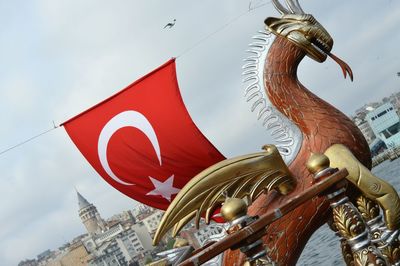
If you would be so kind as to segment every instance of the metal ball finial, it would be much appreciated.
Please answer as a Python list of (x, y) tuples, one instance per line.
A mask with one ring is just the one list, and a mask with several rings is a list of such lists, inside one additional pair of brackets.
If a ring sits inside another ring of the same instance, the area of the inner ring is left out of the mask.
[(221, 209), (221, 214), (226, 221), (232, 221), (240, 217), (247, 215), (247, 206), (246, 202), (242, 199), (236, 198), (227, 198), (224, 203)]
[(312, 173), (315, 174), (327, 168), (329, 168), (330, 164), (330, 160), (329, 159), (326, 155), (318, 153), (312, 153), (306, 164), (307, 169)]

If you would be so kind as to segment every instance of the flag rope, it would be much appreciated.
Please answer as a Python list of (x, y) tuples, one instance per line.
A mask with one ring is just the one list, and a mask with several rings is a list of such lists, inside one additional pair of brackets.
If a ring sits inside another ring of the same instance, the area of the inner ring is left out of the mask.
[(177, 56), (176, 57), (177, 59), (186, 54), (193, 49), (202, 43), (207, 40), (214, 35), (223, 30), (234, 22), (236, 21), (245, 15), (264, 6), (268, 4), (271, 4), (272, 1), (269, 1), (256, 7), (252, 8), (251, 5), (251, 0), (249, 3), (249, 9), (246, 11), (235, 17), (229, 21), (218, 28), (214, 31), (202, 38), (198, 41), (188, 48), (187, 48)]
[[(249, 3), (249, 9), (246, 11), (235, 17), (203, 38), (198, 41), (193, 45), (186, 49), (175, 58), (178, 58), (186, 54), (202, 43), (207, 40), (211, 37), (224, 29), (234, 22), (241, 18), (241, 17), (245, 15), (266, 5), (271, 3), (271, 1), (269, 1), (256, 7), (252, 8), (251, 5), (251, 0)], [(42, 132), (27, 139), (16, 144), (1, 151), (0, 150), (0, 155), (2, 155), (14, 149), (34, 140), (58, 128), (63, 125), (55, 125), (53, 120), (53, 127)]]
[(27, 139), (1, 151), (0, 150), (0, 155), (1, 155), (16, 148), (25, 144), (35, 139), (52, 131), (60, 127), (60, 126), (53, 125), (53, 127), (42, 132)]

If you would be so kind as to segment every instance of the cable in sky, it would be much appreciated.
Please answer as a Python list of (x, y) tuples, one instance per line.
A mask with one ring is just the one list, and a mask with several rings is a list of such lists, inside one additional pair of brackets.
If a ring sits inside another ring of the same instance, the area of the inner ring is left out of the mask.
[(53, 120), (53, 127), (42, 132), (23, 141), (8, 148), (0, 152), (0, 156), (1, 155), (7, 152), (25, 144), (39, 137), (56, 129), (60, 127), (61, 126), (56, 126)]
[(186, 49), (177, 56), (175, 57), (178, 58), (184, 55), (202, 43), (217, 33), (221, 31), (227, 27), (231, 24), (236, 21), (243, 16), (249, 13), (266, 5), (271, 3), (271, 1), (269, 1), (253, 8), (251, 8), (251, 0), (249, 4), (249, 9), (237, 16), (232, 19), (218, 28), (214, 31), (204, 37), (191, 46)]
[[(223, 30), (231, 24), (243, 16), (266, 5), (271, 3), (271, 1), (268, 1), (259, 5), (255, 4), (253, 8), (252, 5), (252, 1), (250, 1), (249, 4), (249, 9), (237, 16), (232, 19), (203, 38), (198, 41), (193, 45), (184, 50), (181, 54), (176, 57), (177, 58), (178, 58), (187, 53), (208, 39), (219, 32)], [(60, 125), (56, 125), (53, 120), (53, 127), (44, 131), (25, 140), (1, 151), (0, 150), (0, 155), (1, 155), (16, 148), (25, 144), (60, 127)]]

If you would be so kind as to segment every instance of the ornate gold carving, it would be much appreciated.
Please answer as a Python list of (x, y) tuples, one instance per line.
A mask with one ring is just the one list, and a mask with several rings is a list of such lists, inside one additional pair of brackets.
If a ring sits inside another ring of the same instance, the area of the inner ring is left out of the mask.
[(358, 197), (356, 201), (358, 210), (359, 210), (363, 218), (367, 221), (369, 221), (377, 217), (378, 217), (380, 210), (378, 204), (377, 204), (373, 201), (361, 195), (361, 196)]
[(333, 217), (335, 224), (336, 228), (341, 235), (347, 239), (353, 238), (363, 233), (366, 229), (361, 217), (353, 205), (349, 203), (347, 203), (338, 206), (333, 209)]
[[(344, 238), (341, 238), (340, 243), (343, 258), (347, 266), (354, 266), (354, 262), (353, 253), (350, 246)], [(336, 226), (335, 222), (333, 221), (333, 217), (327, 221), (329, 228), (339, 236), (340, 235)]]
[(399, 262), (400, 260), (400, 241), (397, 239), (390, 244), (390, 245), (380, 248), (380, 249), (382, 253), (387, 259), (387, 260), (390, 264), (394, 264)]
[(374, 175), (354, 157), (352, 153), (343, 145), (336, 144), (327, 149), (328, 150), (324, 153), (329, 157), (332, 167), (345, 168), (350, 172), (347, 179), (359, 188), (363, 192), (365, 196), (378, 203), (384, 211), (385, 221), (388, 229), (393, 230), (399, 229), (400, 225), (400, 201), (399, 196), (394, 188), (390, 184)]
[(268, 29), (276, 35), (284, 37), (303, 49), (307, 54), (310, 57), (318, 62), (324, 62), (327, 57), (326, 53), (322, 52), (321, 49), (324, 51), (331, 51), (333, 44), (333, 39), (325, 29), (312, 15), (306, 14), (301, 15), (295, 14), (287, 14), (279, 18), (268, 17), (265, 21)]
[(375, 265), (380, 266), (384, 266), (388, 265), (378, 250), (373, 246), (368, 246), (368, 247), (361, 250), (353, 253), (354, 261), (354, 265), (367, 266), (373, 266)]
[(164, 214), (153, 240), (156, 245), (167, 231), (175, 226), (174, 233), (177, 233), (194, 215), (196, 218), (196, 224), (198, 224), (201, 217), (206, 213), (206, 221), (208, 221), (216, 208), (221, 205), (225, 198), (225, 194), (230, 197), (238, 198), (242, 198), (246, 197), (250, 203), (263, 192), (275, 189), (283, 194), (287, 193), (293, 189), (295, 182), (276, 147), (272, 145), (267, 145), (262, 148), (266, 151), (224, 160), (206, 169), (190, 180), (178, 194)]
[(342, 60), (330, 52), (333, 45), (333, 40), (329, 34), (313, 16), (309, 14), (286, 14), (279, 18), (274, 18), (270, 17), (265, 20), (265, 23), (269, 31), (277, 35), (285, 38), (299, 47), (310, 57), (318, 62), (324, 62), (328, 55), (336, 62), (337, 62), (342, 69), (345, 78), (348, 73), (352, 81), (353, 79), (353, 74), (351, 68)]
[(276, 265), (272, 262), (266, 259), (258, 259), (256, 260), (251, 262), (247, 261), (242, 265), (244, 266), (272, 266)]
[(378, 241), (376, 244), (379, 249), (385, 258), (387, 259), (388, 263), (393, 264), (400, 261), (400, 241), (396, 238), (392, 243), (388, 244), (378, 240), (382, 237), (382, 230), (379, 225), (381, 226), (382, 220), (379, 216), (380, 211), (379, 207), (376, 203), (369, 199), (363, 196), (357, 197), (357, 205), (364, 219), (369, 223), (371, 227), (371, 231), (372, 239)]
[(333, 208), (333, 218), (335, 226), (337, 229), (339, 234), (345, 238), (341, 241), (342, 253), (345, 261), (347, 265), (366, 265), (370, 266), (379, 265), (387, 265), (385, 258), (378, 249), (371, 242), (368, 236), (369, 231), (366, 227), (366, 225), (361, 215), (351, 202), (347, 202)]
[(354, 260), (353, 253), (350, 247), (345, 239), (343, 239), (340, 241), (343, 258), (347, 266), (354, 266)]
[(400, 241), (397, 239), (396, 239), (389, 245), (381, 249), (382, 254), (385, 256), (390, 264), (394, 264), (399, 262), (400, 260)]

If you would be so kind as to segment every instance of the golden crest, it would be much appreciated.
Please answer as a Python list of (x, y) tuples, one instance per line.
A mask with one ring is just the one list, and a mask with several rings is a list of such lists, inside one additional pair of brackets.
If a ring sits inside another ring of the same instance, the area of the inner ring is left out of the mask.
[(294, 180), (291, 176), (288, 168), (279, 153), (276, 147), (272, 145), (265, 145), (262, 152), (246, 155), (224, 160), (206, 169), (198, 174), (189, 182), (185, 186), (178, 194), (164, 214), (153, 240), (154, 244), (158, 243), (163, 235), (173, 227), (173, 235), (176, 235), (185, 224), (195, 217), (195, 221), (198, 228), (200, 219), (204, 214), (208, 224), (215, 210), (223, 203), (226, 197), (241, 198), (246, 198), (249, 204), (264, 191), (269, 191), (276, 188), (280, 193), (285, 194), (292, 190), (294, 184)]

